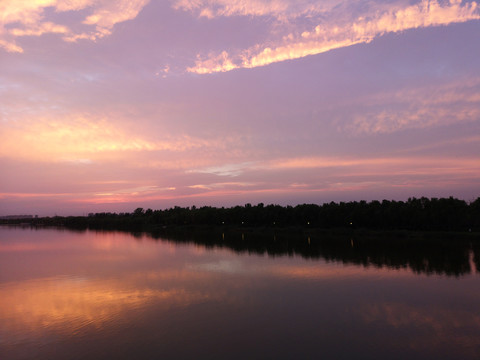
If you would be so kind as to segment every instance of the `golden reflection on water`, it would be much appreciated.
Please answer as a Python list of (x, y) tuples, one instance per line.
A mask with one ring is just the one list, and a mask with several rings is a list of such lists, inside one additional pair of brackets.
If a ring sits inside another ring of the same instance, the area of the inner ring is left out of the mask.
[[(381, 269), (371, 268), (366, 268), (349, 265), (345, 266), (337, 264), (329, 264), (322, 266), (298, 266), (284, 265), (276, 266), (271, 269), (271, 273), (276, 276), (283, 278), (310, 279), (312, 280), (329, 279), (337, 279), (357, 277), (374, 277), (379, 276), (379, 272), (383, 271)], [(407, 272), (402, 273), (398, 272), (396, 274), (384, 269), (384, 272), (390, 272), (389, 276), (412, 276)]]
[[(47, 232), (48, 239), (0, 241), (0, 269), (6, 270), (0, 284), (0, 359), (2, 345), (21, 348), (28, 344), (36, 345), (75, 337), (87, 332), (96, 336), (107, 336), (109, 329), (126, 329), (126, 325), (150, 321), (150, 315), (154, 314), (152, 329), (168, 315), (182, 309), (188, 309), (188, 322), (206, 318), (226, 327), (214, 330), (213, 337), (232, 330), (235, 325), (237, 311), (251, 323), (251, 332), (260, 331), (254, 323), (268, 313), (267, 325), (280, 338), (294, 329), (296, 333), (307, 335), (316, 331), (326, 334), (336, 331), (348, 332), (360, 329), (365, 342), (376, 342), (367, 333), (383, 329), (384, 342), (393, 347), (400, 346), (427, 353), (433, 348), (442, 348), (453, 342), (459, 349), (459, 355), (474, 359), (480, 348), (480, 311), (473, 309), (471, 303), (480, 302), (480, 292), (476, 273), (463, 278), (470, 288), (458, 280), (435, 276), (419, 275), (410, 270), (369, 267), (293, 257), (270, 258), (265, 256), (238, 255), (228, 249), (208, 248), (197, 245), (179, 245), (116, 233), (67, 234)], [(220, 306), (227, 321), (212, 318)], [(409, 334), (400, 342), (388, 334)], [(457, 297), (443, 288), (447, 285), (459, 291)], [(471, 309), (463, 308), (462, 301), (451, 307), (459, 296)], [(213, 312), (205, 311), (205, 303)], [(441, 295), (448, 295), (444, 303)], [(39, 274), (39, 269), (46, 269), (44, 273)]]
[[(68, 233), (46, 230), (42, 232), (25, 232), (10, 241), (0, 241), (0, 254), (4, 260), (15, 256), (26, 260), (0, 263), (0, 270), (22, 277), (15, 281), (0, 281), (0, 345), (35, 338), (43, 338), (50, 333), (72, 336), (85, 329), (101, 330), (151, 307), (161, 312), (174, 307), (185, 307), (208, 300), (219, 299), (226, 294), (221, 291), (212, 292), (210, 288), (199, 286), (212, 281), (209, 274), (183, 268), (183, 257), (178, 255), (173, 263), (178, 248), (173, 243), (156, 243), (143, 236), (135, 238), (127, 234), (111, 232)], [(205, 251), (194, 247), (182, 252), (187, 257), (197, 257)]]
[[(84, 327), (94, 327), (99, 329), (111, 322), (119, 319), (127, 312), (133, 310), (140, 310), (146, 306), (154, 304), (157, 309), (168, 309), (172, 307), (186, 306), (213, 298), (209, 292), (179, 287), (160, 289), (151, 288), (135, 285), (135, 277), (124, 279), (123, 281), (102, 279), (94, 280), (63, 276), (65, 277), (43, 278), (1, 285), (0, 290), (0, 297), (1, 301), (0, 316), (3, 330), (11, 334), (29, 332), (36, 336), (41, 336), (44, 331), (52, 331), (72, 335)], [(179, 273), (169, 273), (154, 278), (171, 278), (173, 274), (177, 280)], [(201, 277), (192, 274), (182, 274), (183, 278), (189, 276), (190, 280)]]

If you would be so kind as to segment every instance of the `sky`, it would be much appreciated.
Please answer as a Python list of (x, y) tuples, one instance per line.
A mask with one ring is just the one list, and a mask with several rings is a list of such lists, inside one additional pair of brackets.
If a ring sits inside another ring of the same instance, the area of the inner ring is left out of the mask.
[(0, 214), (81, 215), (91, 212), (131, 212), (137, 207), (161, 209), (177, 206), (230, 206), (261, 203), (286, 205), (365, 200), (406, 200), (410, 197), (456, 197), (470, 202), (480, 195), (480, 1), (441, 0), (0, 0)]

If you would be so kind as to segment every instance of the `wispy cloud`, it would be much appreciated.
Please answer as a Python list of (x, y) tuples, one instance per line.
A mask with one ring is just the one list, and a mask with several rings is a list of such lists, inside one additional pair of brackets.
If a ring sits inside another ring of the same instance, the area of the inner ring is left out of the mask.
[(390, 133), (406, 129), (419, 129), (453, 124), (465, 122), (474, 122), (480, 120), (480, 79), (473, 78), (468, 80), (453, 82), (442, 86), (436, 85), (425, 86), (412, 89), (406, 89), (374, 95), (368, 98), (360, 98), (358, 105), (361, 110), (353, 116), (352, 120), (343, 125), (339, 126), (340, 130), (359, 135), (368, 134)]
[(275, 170), (282, 170), (305, 169), (348, 168), (351, 174), (359, 174), (359, 171), (365, 174), (381, 174), (386, 175), (390, 173), (403, 174), (411, 173), (416, 174), (422, 173), (431, 174), (440, 172), (453, 173), (465, 172), (471, 174), (477, 174), (480, 169), (480, 165), (477, 157), (459, 159), (455, 157), (450, 158), (440, 157), (398, 157), (389, 156), (372, 158), (364, 157), (360, 158), (350, 157), (304, 157), (280, 159), (265, 163), (262, 167), (266, 169)]
[[(129, 20), (134, 19), (143, 8), (148, 4), (150, 0), (119, 0), (115, 1), (103, 0), (71, 0), (67, 1), (57, 0), (34, 0), (28, 1), (6, 0), (0, 3), (0, 47), (9, 52), (23, 52), (23, 48), (16, 41), (19, 37), (30, 36), (40, 36), (44, 34), (60, 34), (65, 41), (76, 41), (80, 39), (87, 39), (92, 41), (110, 35), (115, 24)], [(88, 14), (81, 22), (75, 26), (78, 30), (64, 24), (53, 22), (47, 14), (47, 9), (53, 9), (57, 13), (64, 13), (83, 10)]]
[[(291, 157), (242, 164), (237, 166), (225, 165), (225, 168), (241, 168), (241, 172), (235, 173), (236, 181), (226, 182), (221, 181), (206, 183), (194, 183), (186, 187), (196, 191), (188, 196), (217, 196), (274, 193), (278, 194), (309, 193), (368, 190), (388, 186), (408, 189), (423, 188), (427, 182), (431, 187), (438, 186), (448, 186), (463, 182), (471, 184), (477, 181), (480, 173), (480, 164), (477, 157), (469, 157), (417, 156), (395, 156), (391, 155), (382, 157), (327, 156)], [(223, 173), (207, 171), (208, 174), (223, 177)]]
[(317, 14), (325, 12), (340, 4), (340, 0), (325, 0), (320, 2), (315, 0), (297, 0), (295, 1), (283, 0), (190, 0), (178, 0), (173, 3), (173, 8), (194, 12), (197, 16), (209, 18), (235, 16), (269, 16), (274, 17), (280, 20), (284, 20), (303, 16)]
[(193, 173), (199, 173), (212, 174), (220, 176), (229, 176), (234, 177), (239, 175), (243, 173), (245, 169), (249, 169), (250, 168), (255, 167), (255, 164), (251, 162), (244, 162), (246, 163), (241, 163), (227, 164), (216, 166), (201, 168), (189, 170), (188, 172)]
[(66, 197), (73, 196), (73, 193), (15, 193), (11, 192), (9, 193), (0, 193), (0, 199), (16, 198), (17, 199), (31, 199), (44, 198), (53, 199), (51, 198)]
[[(204, 58), (199, 55), (194, 66), (187, 68), (189, 72), (203, 74), (218, 72), (224, 72), (240, 68), (251, 68), (322, 53), (335, 49), (341, 48), (361, 43), (368, 43), (385, 33), (399, 32), (411, 29), (445, 25), (480, 19), (480, 8), (476, 2), (463, 2), (459, 0), (451, 0), (447, 2), (440, 2), (436, 0), (423, 0), (419, 3), (405, 6), (405, 3), (382, 4), (378, 2), (371, 2), (363, 4), (365, 10), (357, 16), (358, 9), (347, 9), (341, 6), (336, 7), (316, 18), (318, 24), (309, 29), (305, 29), (305, 21), (296, 23), (294, 19), (290, 19), (285, 29), (293, 30), (278, 37), (279, 30), (273, 32), (268, 44), (258, 44), (250, 48), (231, 52), (223, 51), (219, 54), (211, 54)], [(206, 10), (210, 17), (217, 16), (230, 16), (236, 14), (242, 14), (242, 7), (231, 9), (225, 6), (223, 11)], [(280, 10), (288, 11), (288, 6), (278, 6), (272, 11), (278, 19)], [(248, 6), (243, 9), (245, 15), (257, 15)], [(257, 10), (263, 15), (269, 15), (269, 11)], [(316, 12), (310, 9), (310, 16), (315, 17)], [(255, 8), (256, 3), (245, 2)], [(350, 16), (346, 15), (347, 10), (351, 11)]]
[(0, 156), (53, 162), (64, 161), (82, 164), (90, 164), (99, 155), (103, 153), (112, 153), (117, 160), (121, 157), (120, 152), (142, 152), (157, 151), (180, 152), (212, 146), (208, 140), (194, 138), (188, 135), (171, 136), (167, 135), (160, 139), (149, 139), (140, 133), (136, 133), (126, 126), (107, 118), (99, 118), (93, 115), (82, 114), (68, 116), (61, 118), (35, 118), (28, 120), (4, 123), (0, 135)]
[(248, 188), (257, 185), (256, 183), (246, 182), (221, 182), (219, 183), (203, 184), (199, 184), (188, 186), (188, 187), (192, 189), (205, 190), (226, 189), (227, 188), (233, 189), (235, 188), (239, 189), (244, 188)]

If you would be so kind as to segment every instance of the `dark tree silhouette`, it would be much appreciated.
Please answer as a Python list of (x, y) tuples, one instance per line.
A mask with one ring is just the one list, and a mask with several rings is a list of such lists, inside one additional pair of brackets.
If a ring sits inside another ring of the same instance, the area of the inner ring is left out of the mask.
[(131, 213), (99, 213), (91, 214), (87, 217), (65, 217), (18, 219), (0, 219), (0, 223), (11, 224), (27, 222), (34, 225), (45, 225), (100, 229), (127, 229), (131, 228), (148, 230), (172, 226), (210, 226), (251, 227), (290, 227), (331, 229), (336, 228), (383, 230), (450, 231), (480, 231), (480, 197), (470, 203), (452, 197), (451, 198), (409, 198), (406, 202), (385, 200), (368, 202), (364, 201), (342, 202), (338, 203), (332, 202), (321, 205), (313, 204), (303, 204), (294, 206), (265, 205), (261, 203), (254, 205), (249, 204), (227, 208), (219, 208), (207, 206), (199, 207), (175, 207), (162, 210), (157, 210), (138, 208)]

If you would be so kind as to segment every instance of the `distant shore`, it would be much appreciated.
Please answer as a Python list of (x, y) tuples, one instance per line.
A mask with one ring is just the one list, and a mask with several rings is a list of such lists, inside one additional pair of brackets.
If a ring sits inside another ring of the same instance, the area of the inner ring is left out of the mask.
[(165, 229), (199, 228), (223, 228), (244, 230), (253, 229), (260, 231), (264, 229), (276, 229), (280, 231), (328, 231), (336, 228), (335, 232), (356, 230), (363, 231), (401, 231), (476, 233), (480, 231), (480, 197), (471, 202), (452, 198), (411, 198), (406, 201), (391, 201), (387, 200), (367, 202), (363, 201), (317, 204), (305, 204), (294, 206), (266, 205), (262, 203), (255, 205), (248, 204), (227, 208), (208, 207), (176, 207), (160, 210), (138, 208), (130, 213), (91, 213), (87, 216), (56, 216), (52, 217), (14, 216), (0, 218), (0, 224), (12, 224), (38, 226), (60, 226), (69, 228), (138, 231), (161, 231)]

